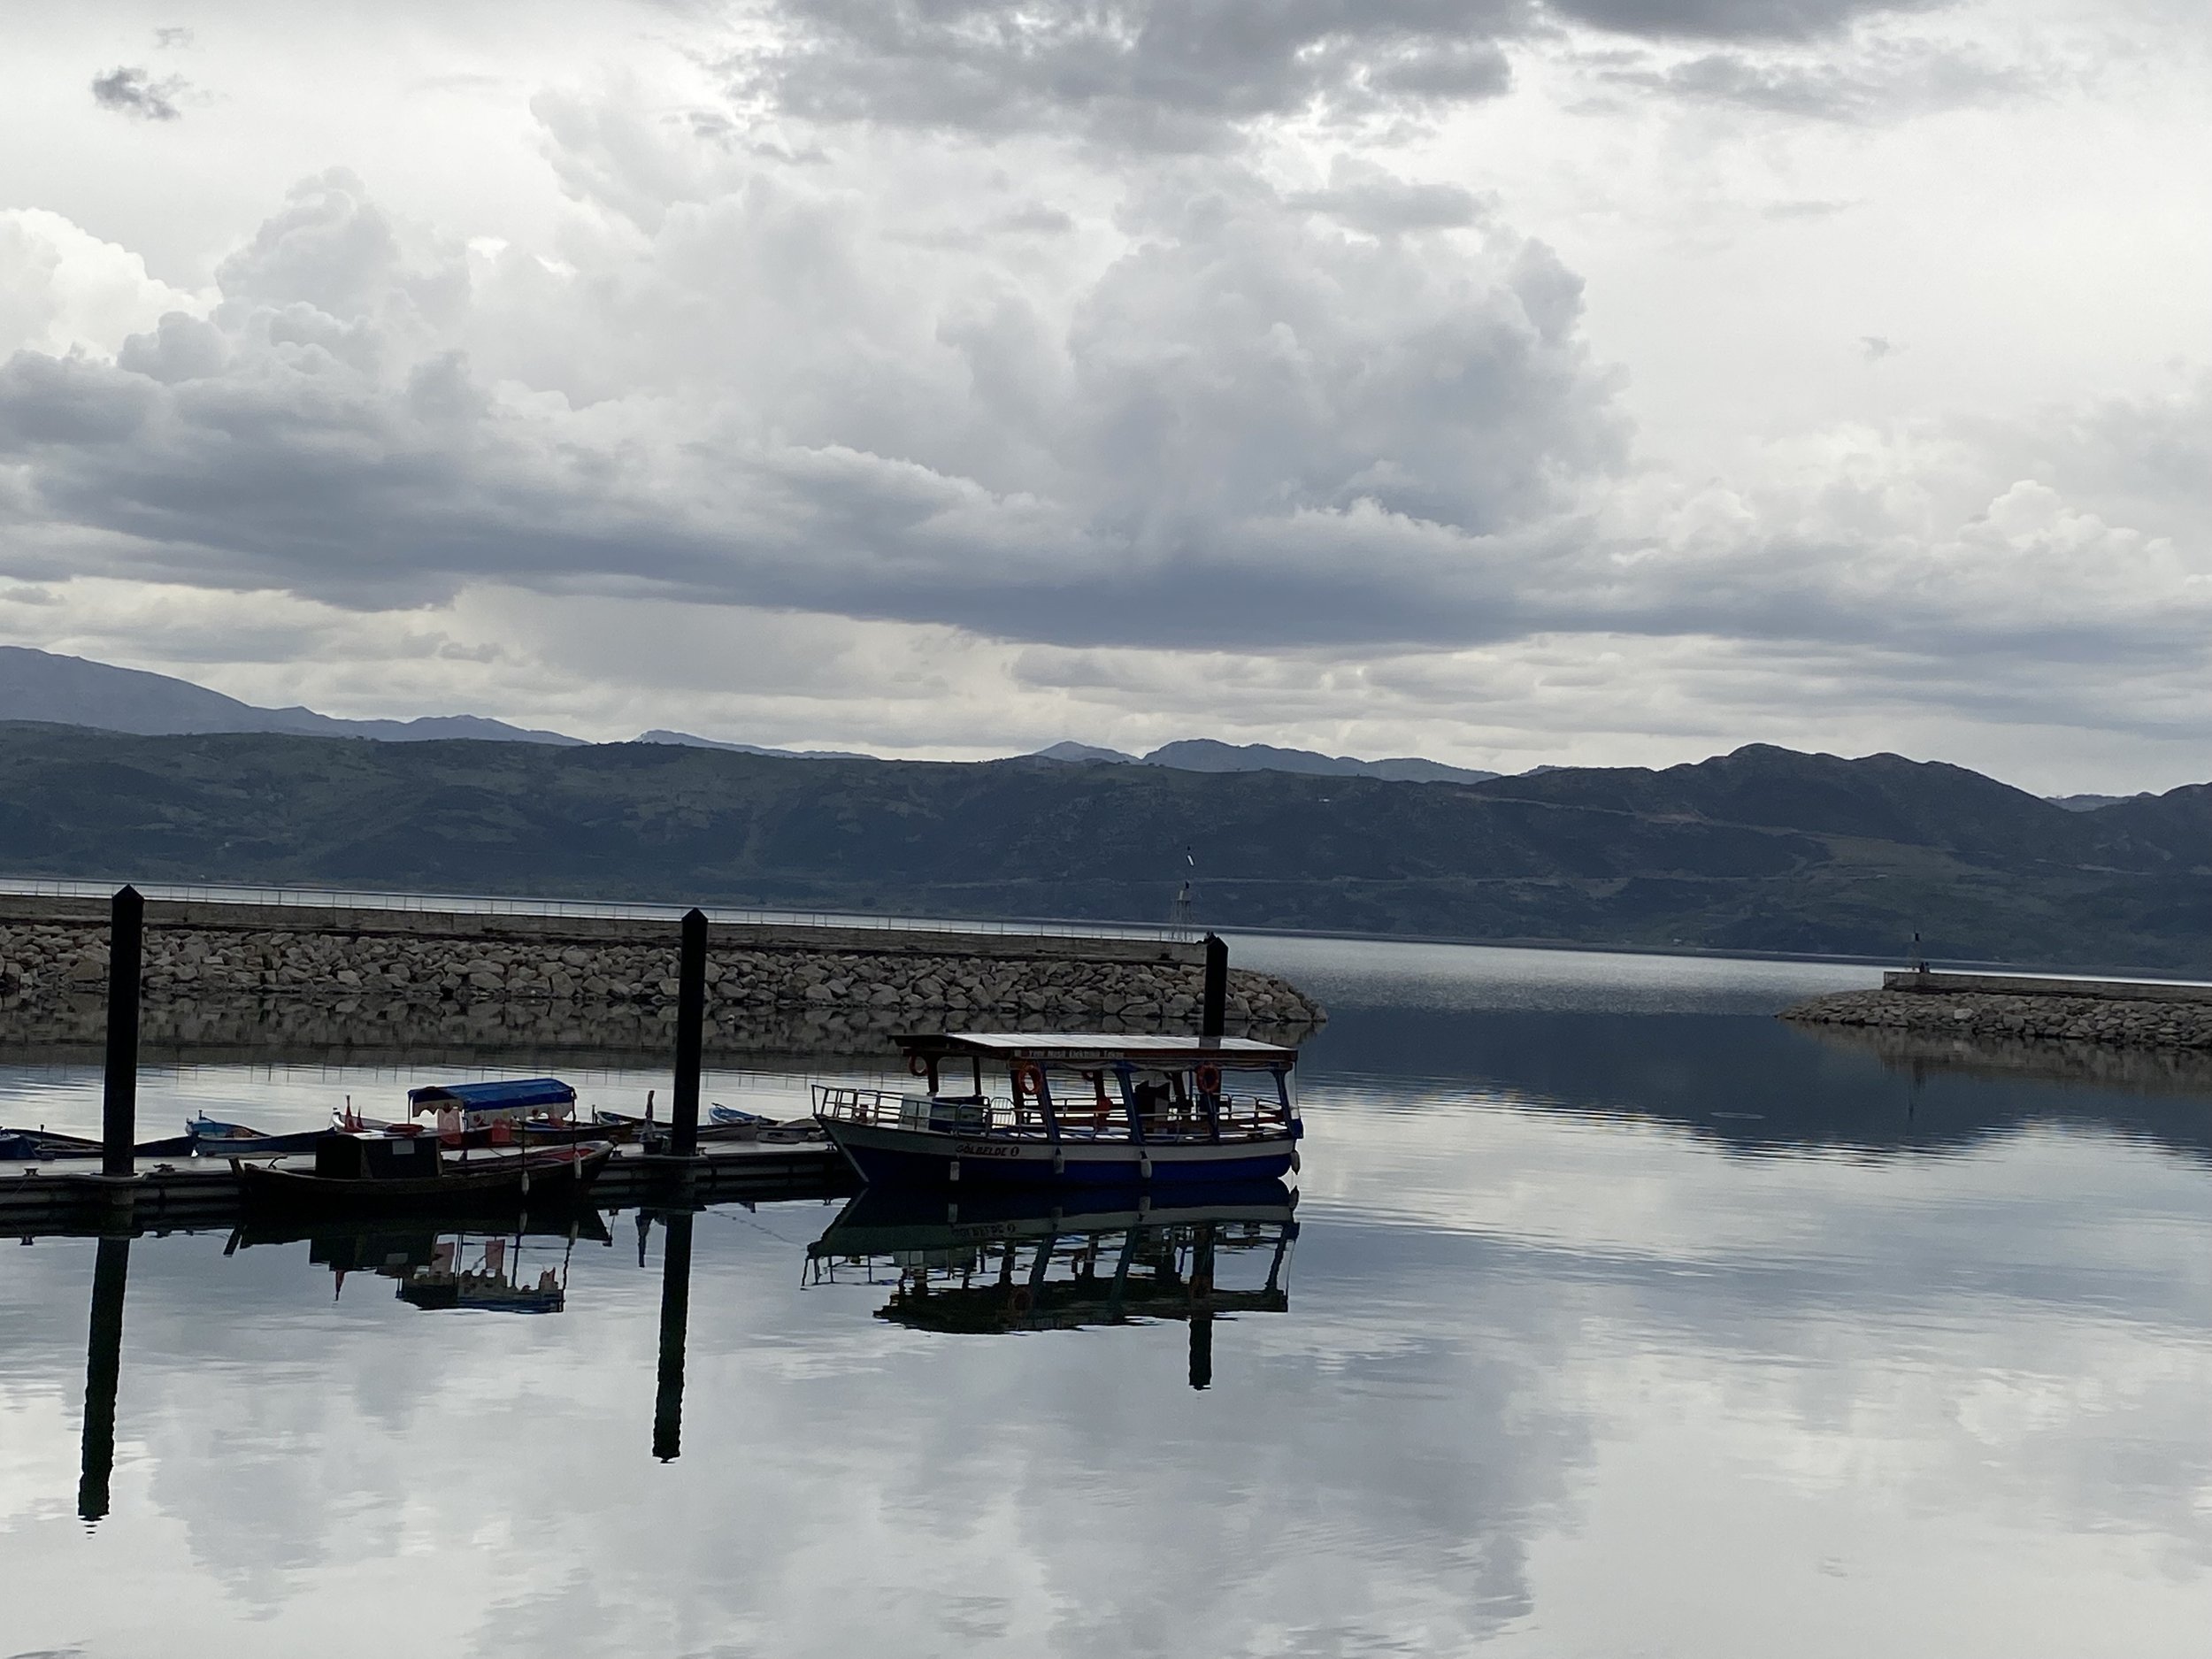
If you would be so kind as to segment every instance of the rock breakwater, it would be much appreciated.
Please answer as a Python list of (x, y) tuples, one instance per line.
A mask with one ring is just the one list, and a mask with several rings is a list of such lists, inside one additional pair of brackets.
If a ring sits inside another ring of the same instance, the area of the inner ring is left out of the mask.
[[(290, 1007), (292, 1022), (328, 1027), (331, 1016), (449, 1033), (478, 1024), (511, 1032), (549, 1023), (656, 1041), (675, 1009), (677, 929), (672, 921), (580, 918), (150, 903), (142, 979), (148, 1018), (159, 1025), (227, 1029)], [(732, 1042), (749, 1022), (789, 1033), (879, 1032), (901, 1025), (1102, 1026), (1131, 1031), (1188, 1030), (1198, 1018), (1204, 967), (1192, 943), (1057, 935), (730, 925), (714, 929), (707, 968), (710, 1021)], [(0, 900), (0, 1020), (57, 1029), (74, 1028), (104, 993), (106, 970), (105, 908), (79, 901)], [(1311, 1027), (1325, 1018), (1318, 1005), (1279, 977), (1233, 968), (1226, 1009), (1233, 1029)]]
[(2212, 1002), (2106, 995), (2082, 995), (1939, 989), (1912, 991), (1887, 988), (1822, 995), (1790, 1007), (1781, 1018), (1796, 1023), (1858, 1027), (1970, 1039), (2043, 1040), (2147, 1048), (2212, 1049)]

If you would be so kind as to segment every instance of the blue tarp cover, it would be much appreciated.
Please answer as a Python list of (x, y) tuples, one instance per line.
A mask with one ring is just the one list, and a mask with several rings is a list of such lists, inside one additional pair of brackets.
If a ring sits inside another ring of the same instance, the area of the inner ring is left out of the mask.
[(431, 1086), (410, 1090), (408, 1098), (412, 1110), (432, 1110), (449, 1105), (457, 1106), (465, 1110), (520, 1110), (541, 1106), (562, 1107), (572, 1105), (576, 1100), (575, 1089), (557, 1079), (541, 1078), (444, 1086)]

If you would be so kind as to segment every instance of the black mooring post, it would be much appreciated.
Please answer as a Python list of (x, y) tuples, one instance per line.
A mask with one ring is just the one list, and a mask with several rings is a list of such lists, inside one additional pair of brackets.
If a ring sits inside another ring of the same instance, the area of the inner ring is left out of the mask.
[(1219, 1038), (1225, 1032), (1228, 969), (1228, 946), (1218, 937), (1210, 932), (1205, 937), (1205, 959), (1201, 1036), (1206, 1038)]
[(694, 1217), (690, 1211), (682, 1211), (664, 1216), (664, 1256), (657, 1386), (654, 1418), (653, 1455), (661, 1462), (673, 1461), (680, 1455), (681, 1416)]
[(101, 1237), (97, 1245), (92, 1295), (78, 1510), (81, 1519), (90, 1523), (106, 1516), (110, 1506), (110, 1480), (114, 1457), (114, 1430), (130, 1240), (127, 1237)]
[(671, 1150), (678, 1156), (691, 1157), (696, 1151), (699, 1110), (708, 921), (703, 911), (694, 907), (681, 920), (676, 1056), (672, 1123)]
[(103, 1171), (109, 1176), (128, 1176), (134, 1171), (135, 1098), (140, 1011), (143, 901), (134, 887), (126, 885), (113, 895), (111, 915), (109, 995), (108, 998), (103, 1127)]

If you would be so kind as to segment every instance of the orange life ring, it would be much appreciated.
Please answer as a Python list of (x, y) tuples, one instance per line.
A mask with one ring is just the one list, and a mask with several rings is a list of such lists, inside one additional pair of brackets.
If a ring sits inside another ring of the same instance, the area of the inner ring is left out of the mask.
[(1199, 1093), (1207, 1095), (1218, 1095), (1221, 1087), (1222, 1075), (1219, 1066), (1210, 1062), (1202, 1064), (1194, 1069), (1194, 1080)]
[(909, 1067), (910, 1074), (918, 1077), (926, 1076), (929, 1070), (929, 1063), (926, 1057), (919, 1054), (915, 1054), (909, 1056)]
[(1017, 1098), (1024, 1096), (1041, 1097), (1044, 1088), (1044, 1076), (1041, 1067), (1032, 1062), (1021, 1062), (1013, 1066), (1011, 1075), (1012, 1084)]

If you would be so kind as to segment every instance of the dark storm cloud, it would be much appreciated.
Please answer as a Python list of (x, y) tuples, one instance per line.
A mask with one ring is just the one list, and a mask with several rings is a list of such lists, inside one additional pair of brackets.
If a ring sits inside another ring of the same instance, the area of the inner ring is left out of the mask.
[(1545, 0), (1551, 12), (1569, 20), (1612, 32), (1648, 37), (1750, 42), (1803, 41), (1835, 32), (1860, 19), (1885, 14), (1932, 11), (1949, 4), (1951, 0)]
[[(1543, 243), (1512, 234), (1480, 200), (1348, 161), (1319, 188), (1287, 194), (1234, 164), (1187, 160), (1137, 177), (1120, 207), (1121, 255), (1036, 303), (979, 247), (896, 249), (852, 193), (772, 168), (635, 242), (623, 231), (624, 282), (550, 283), (534, 258), (510, 259), (522, 286), (480, 293), (459, 250), (409, 242), (343, 173), (307, 180), (218, 274), (222, 296), (205, 319), (173, 312), (105, 358), (24, 351), (0, 365), (0, 520), (15, 575), (115, 574), (388, 607), (434, 602), (474, 581), (691, 599), (961, 627), (1014, 641), (1260, 651), (1396, 644), (1458, 648), (1546, 633), (1599, 630), (1974, 651), (2033, 648), (2039, 661), (2166, 660), (2200, 651), (2207, 611), (2159, 539), (2114, 528), (2000, 460), (1959, 492), (1990, 507), (1932, 552), (1926, 528), (1893, 521), (1875, 488), (1706, 505), (1636, 493), (1617, 380), (1583, 342), (1580, 280)], [(517, 339), (619, 364), (626, 380), (530, 380)], [(2208, 423), (2206, 396), (2158, 417), (2174, 456)], [(2166, 522), (2202, 510), (2200, 494), (2170, 488)]]
[[(1509, 562), (1484, 545), (1557, 513), (1583, 481), (1621, 465), (1626, 430), (1578, 334), (1579, 283), (1544, 246), (1498, 232), (1479, 248), (1440, 245), (1474, 209), (1459, 193), (1414, 190), (1371, 169), (1341, 169), (1310, 201), (1287, 198), (1237, 168), (1194, 167), (1128, 208), (1138, 241), (1080, 292), (1056, 331), (1015, 300), (978, 311), (956, 290), (926, 360), (897, 363), (881, 341), (910, 333), (916, 300), (892, 271), (844, 295), (844, 326), (810, 334), (785, 385), (757, 354), (794, 332), (772, 308), (727, 321), (753, 368), (705, 408), (672, 414), (652, 397), (584, 408), (497, 400), (446, 334), (458, 267), (408, 258), (386, 219), (342, 173), (309, 181), (219, 273), (224, 296), (208, 320), (173, 314), (108, 361), (24, 351), (0, 367), (0, 457), (23, 465), (35, 516), (129, 538), (124, 565), (227, 586), (273, 585), (365, 603), (434, 598), (472, 579), (594, 583), (902, 620), (964, 622), (1013, 637), (1084, 641), (1430, 636), (1514, 616)], [(799, 260), (872, 268), (849, 228), (757, 182), (714, 242), (672, 255), (731, 273), (739, 256), (767, 273)], [(535, 326), (582, 341), (628, 320), (554, 314)], [(1346, 236), (1341, 221), (1389, 225), (1386, 236)]]
[(1564, 22), (1649, 38), (1765, 43), (1807, 42), (1879, 14), (1930, 10), (1949, 0), (1293, 0), (1259, 6), (1230, 0), (1103, 0), (1084, 6), (1036, 7), (1018, 0), (786, 0), (773, 11), (785, 31), (780, 51), (733, 66), (739, 78), (791, 113), (826, 120), (869, 119), (981, 133), (1036, 130), (1163, 151), (1218, 148), (1240, 125), (1278, 116), (1399, 114), (1493, 96), (1508, 89), (1511, 72), (1502, 45)]
[(1235, 123), (1310, 111), (1352, 116), (1374, 108), (1487, 96), (1505, 89), (1509, 73), (1495, 40), (1523, 32), (1533, 14), (1527, 0), (1303, 0), (1259, 6), (1210, 0), (1107, 0), (1090, 5), (1040, 8), (1008, 0), (791, 0), (777, 11), (787, 32), (783, 53), (748, 68), (789, 111), (823, 119), (867, 119), (984, 132), (1078, 129), (1097, 139), (1166, 150), (1209, 149)]
[(187, 84), (178, 76), (154, 78), (147, 68), (137, 66), (119, 66), (93, 78), (89, 87), (95, 102), (104, 107), (137, 119), (169, 122), (180, 119), (181, 111), (175, 101)]

